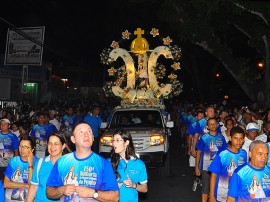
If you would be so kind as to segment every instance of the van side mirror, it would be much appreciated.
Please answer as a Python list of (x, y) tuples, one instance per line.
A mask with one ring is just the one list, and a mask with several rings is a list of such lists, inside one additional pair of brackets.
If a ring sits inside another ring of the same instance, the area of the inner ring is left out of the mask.
[(108, 124), (107, 122), (102, 122), (101, 125), (101, 127), (99, 128), (103, 129), (107, 128)]
[(166, 127), (171, 128), (175, 127), (174, 126), (174, 122), (173, 121), (170, 121), (166, 122)]

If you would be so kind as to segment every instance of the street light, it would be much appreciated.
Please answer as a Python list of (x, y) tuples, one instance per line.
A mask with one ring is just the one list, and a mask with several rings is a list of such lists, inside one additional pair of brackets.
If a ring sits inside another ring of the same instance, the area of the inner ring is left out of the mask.
[(261, 61), (257, 63), (257, 67), (260, 69), (263, 69), (264, 65), (265, 64)]
[(60, 79), (63, 81), (64, 85), (65, 88), (69, 88), (67, 86), (68, 79), (64, 78)]

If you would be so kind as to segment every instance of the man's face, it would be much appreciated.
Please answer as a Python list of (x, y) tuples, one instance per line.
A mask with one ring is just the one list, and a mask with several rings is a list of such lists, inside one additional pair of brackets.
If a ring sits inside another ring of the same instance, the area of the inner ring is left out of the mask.
[(67, 113), (68, 115), (72, 115), (73, 113), (73, 108), (68, 108)]
[(257, 135), (257, 131), (255, 130), (254, 130), (250, 132), (247, 131), (247, 135), (248, 139), (252, 140), (256, 140), (255, 139)]
[(4, 131), (4, 133), (9, 131), (9, 126), (10, 126), (7, 122), (3, 121), (1, 121), (1, 132), (3, 133)]
[(268, 159), (268, 147), (266, 145), (258, 144), (251, 150), (253, 151), (249, 151), (250, 163), (252, 167), (259, 169), (263, 168), (266, 164)]
[(220, 118), (223, 119), (227, 116), (227, 112), (226, 111), (222, 111), (220, 115)]
[(213, 132), (217, 131), (218, 125), (217, 121), (214, 119), (210, 119), (212, 120), (209, 120), (207, 124), (209, 131), (209, 132)]
[(56, 115), (52, 112), (50, 112), (49, 115), (49, 119), (52, 120), (54, 119), (54, 115)]
[(92, 115), (95, 116), (99, 114), (101, 110), (99, 109), (101, 108), (94, 108), (92, 112)]
[(215, 112), (213, 107), (208, 107), (206, 111), (206, 116), (209, 118), (214, 118), (215, 116)]
[(250, 114), (246, 114), (243, 119), (243, 121), (246, 125), (251, 122), (252, 122), (252, 116)]
[(91, 128), (88, 124), (82, 123), (78, 125), (77, 125), (74, 131), (73, 136), (71, 136), (71, 137), (72, 142), (76, 145), (76, 149), (77, 147), (84, 148), (91, 148), (94, 138), (93, 133)]
[(38, 117), (38, 124), (40, 125), (44, 125), (45, 123), (45, 116), (41, 115), (39, 116)]
[(244, 134), (240, 133), (236, 133), (231, 136), (229, 136), (229, 138), (231, 142), (231, 147), (235, 150), (239, 150), (242, 146), (244, 142)]

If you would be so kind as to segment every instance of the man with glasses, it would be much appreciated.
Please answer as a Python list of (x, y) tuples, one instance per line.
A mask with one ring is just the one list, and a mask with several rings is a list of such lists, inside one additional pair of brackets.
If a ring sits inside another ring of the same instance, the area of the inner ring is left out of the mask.
[(5, 171), (6, 167), (13, 156), (19, 156), (18, 147), (19, 144), (17, 136), (10, 131), (10, 122), (9, 120), (5, 118), (6, 119), (1, 119), (0, 124), (1, 124), (0, 127), (1, 130), (0, 135), (0, 180), (3, 180), (4, 176), (3, 172)]

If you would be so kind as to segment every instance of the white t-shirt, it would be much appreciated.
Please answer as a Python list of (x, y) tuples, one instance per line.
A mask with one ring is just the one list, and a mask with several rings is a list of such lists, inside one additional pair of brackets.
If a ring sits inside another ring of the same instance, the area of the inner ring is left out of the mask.
[(260, 135), (255, 138), (255, 140), (260, 140), (266, 143), (267, 141), (267, 135), (264, 133)]
[(245, 136), (245, 141), (243, 145), (242, 144), (242, 149), (246, 150), (246, 151), (248, 155), (249, 147), (250, 145), (253, 141), (249, 139), (246, 137)]

